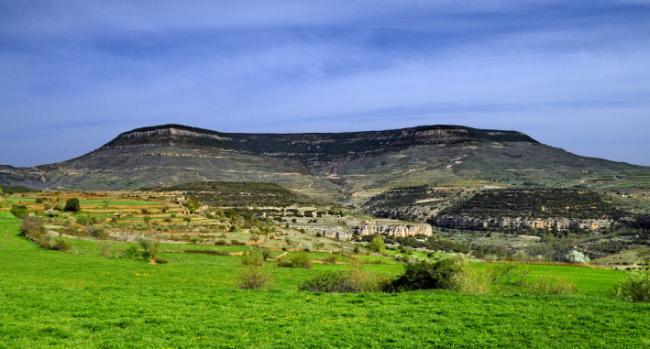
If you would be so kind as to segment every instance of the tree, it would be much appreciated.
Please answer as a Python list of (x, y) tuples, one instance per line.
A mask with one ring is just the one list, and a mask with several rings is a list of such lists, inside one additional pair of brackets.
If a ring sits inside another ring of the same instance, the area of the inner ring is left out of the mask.
[(385, 250), (385, 244), (383, 239), (380, 235), (376, 235), (372, 240), (369, 245), (368, 248), (372, 251), (383, 253)]
[(75, 198), (72, 198), (67, 200), (64, 209), (64, 211), (69, 212), (77, 212), (81, 211), (81, 209), (79, 199)]

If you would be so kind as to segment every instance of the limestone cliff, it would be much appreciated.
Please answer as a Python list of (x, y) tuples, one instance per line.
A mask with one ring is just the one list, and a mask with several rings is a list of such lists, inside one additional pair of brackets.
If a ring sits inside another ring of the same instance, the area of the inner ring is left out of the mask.
[(466, 230), (510, 230), (514, 231), (523, 230), (534, 230), (563, 231), (605, 231), (610, 229), (615, 221), (611, 219), (590, 219), (572, 218), (556, 217), (544, 218), (522, 217), (495, 217), (485, 218), (465, 216), (442, 215), (431, 219), (431, 223), (436, 226), (453, 229)]

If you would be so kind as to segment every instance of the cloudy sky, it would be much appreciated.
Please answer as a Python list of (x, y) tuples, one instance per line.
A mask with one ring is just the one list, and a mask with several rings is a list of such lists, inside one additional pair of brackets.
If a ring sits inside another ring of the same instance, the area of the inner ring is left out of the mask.
[(453, 124), (522, 131), (543, 142), (580, 154), (650, 165), (650, 0), (476, 0), (472, 1), (436, 0), (218, 1), (28, 1), (0, 0), (0, 163), (23, 166), (60, 161), (95, 149), (121, 132), (137, 127), (166, 123), (180, 123), (223, 131), (252, 132), (344, 131), (393, 128), (429, 124)]

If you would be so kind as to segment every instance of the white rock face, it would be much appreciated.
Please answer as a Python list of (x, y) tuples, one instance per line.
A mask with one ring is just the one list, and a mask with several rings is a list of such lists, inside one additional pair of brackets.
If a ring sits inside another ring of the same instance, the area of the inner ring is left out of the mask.
[(338, 229), (323, 229), (322, 231), (321, 229), (321, 234), (326, 237), (331, 239), (347, 241), (351, 239), (352, 238), (352, 234)]
[(449, 216), (445, 215), (432, 219), (432, 223), (437, 226), (455, 229), (474, 230), (488, 230), (492, 229), (509, 230), (536, 229), (554, 231), (564, 231), (568, 230), (585, 231), (602, 231), (610, 229), (614, 220), (606, 219), (587, 219), (561, 218), (536, 218), (514, 217), (484, 218), (461, 216)]
[(386, 225), (378, 225), (374, 223), (371, 223), (353, 228), (354, 232), (362, 236), (379, 234), (394, 237), (424, 236), (430, 236), (433, 234), (432, 227), (428, 224), (408, 224)]

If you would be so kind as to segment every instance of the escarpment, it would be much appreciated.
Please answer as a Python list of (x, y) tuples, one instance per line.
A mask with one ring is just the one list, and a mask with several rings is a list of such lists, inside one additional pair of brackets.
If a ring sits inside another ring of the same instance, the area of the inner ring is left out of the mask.
[(601, 231), (610, 230), (617, 220), (623, 217), (624, 213), (605, 201), (602, 196), (592, 191), (575, 189), (538, 188), (532, 189), (519, 188), (513, 189), (485, 190), (462, 202), (444, 210), (438, 215), (429, 219), (430, 223), (438, 227), (465, 230), (508, 230), (512, 231), (529, 230), (570, 231)]
[(606, 231), (613, 227), (614, 219), (585, 219), (560, 217), (548, 218), (518, 217), (477, 217), (461, 216), (443, 215), (435, 217), (430, 220), (430, 223), (438, 227), (463, 230), (500, 230), (510, 231), (533, 230), (542, 230), (559, 232), (562, 231), (580, 231), (585, 232)]

